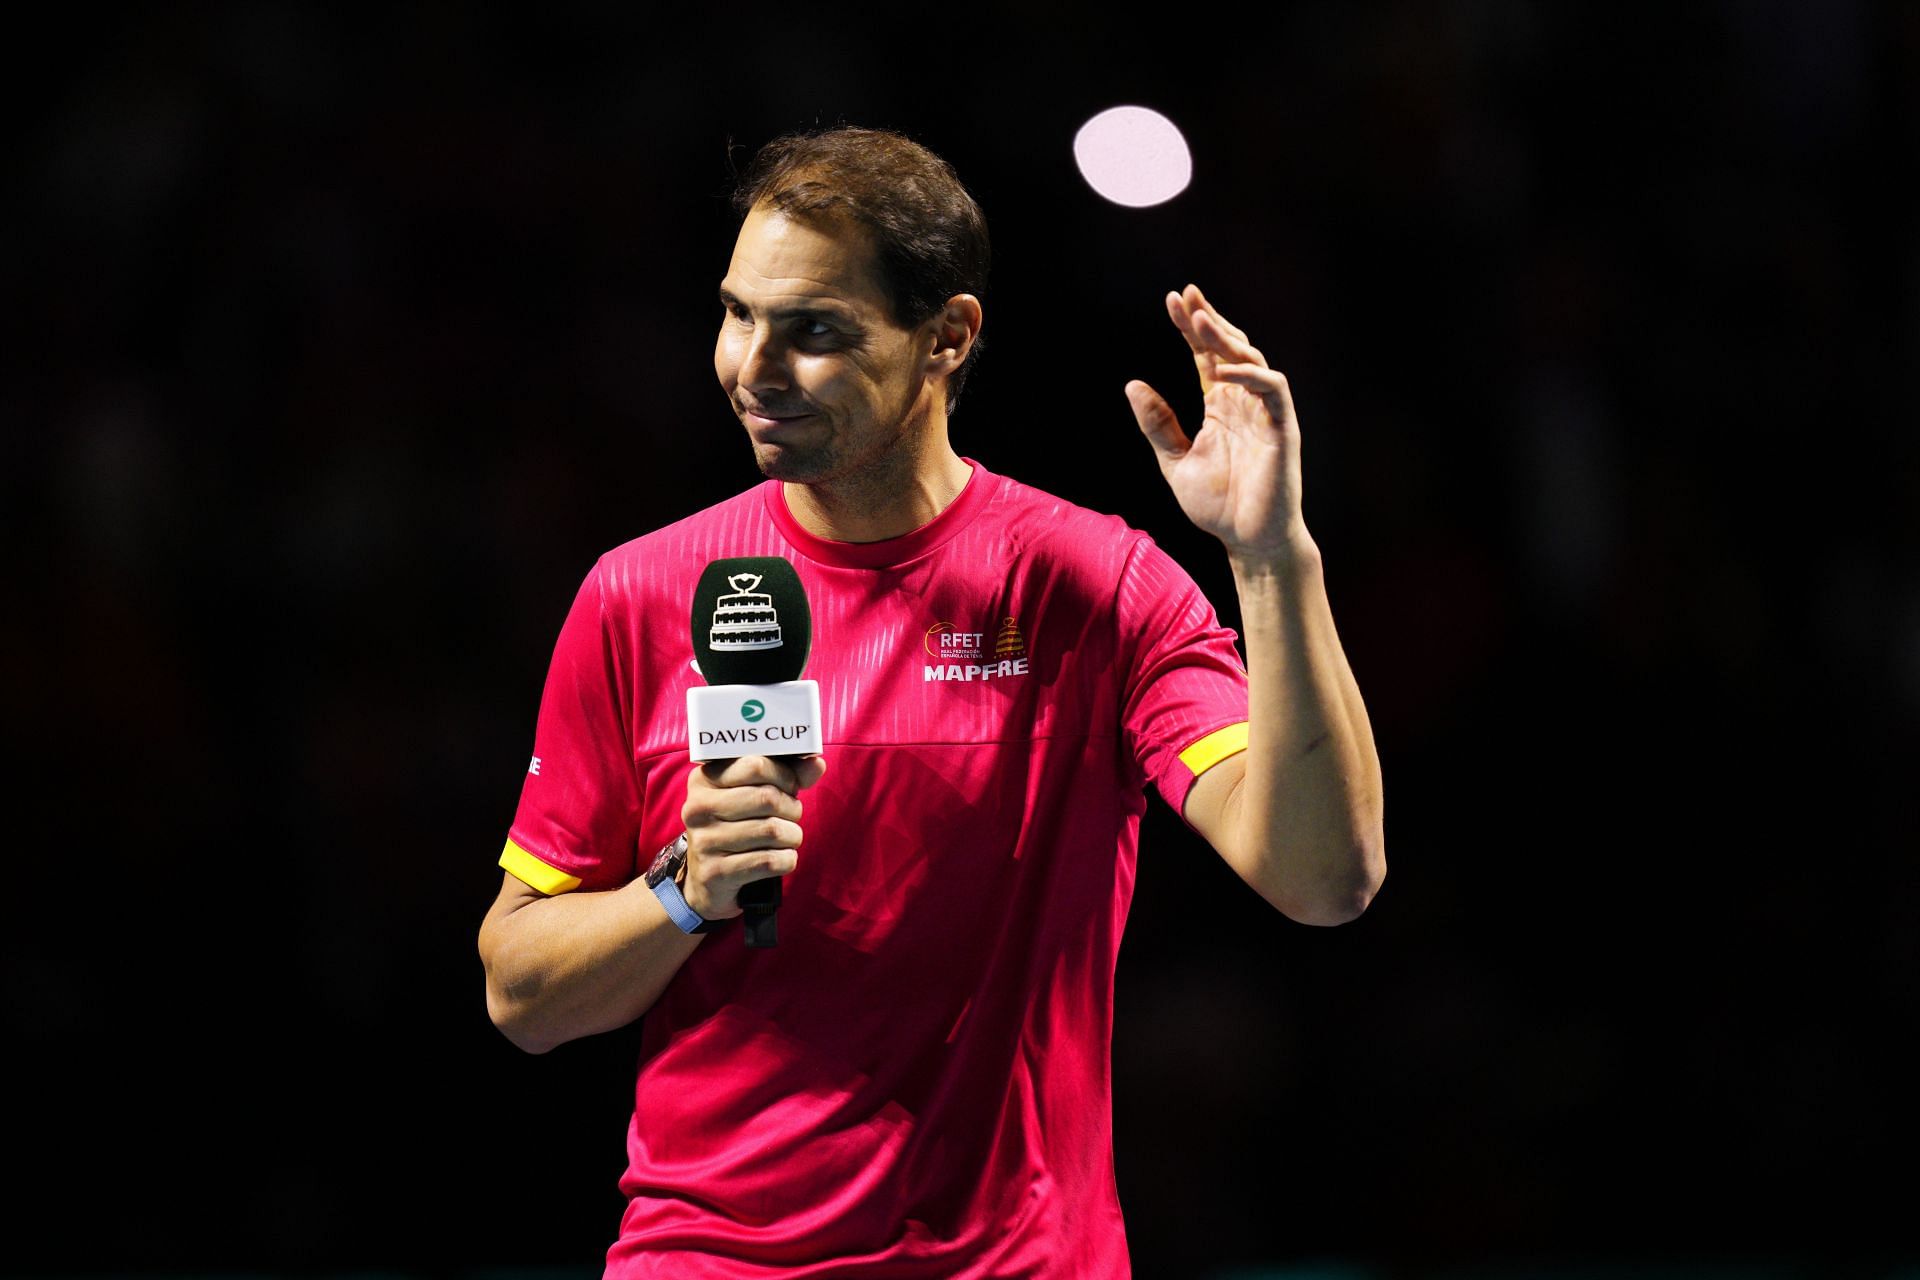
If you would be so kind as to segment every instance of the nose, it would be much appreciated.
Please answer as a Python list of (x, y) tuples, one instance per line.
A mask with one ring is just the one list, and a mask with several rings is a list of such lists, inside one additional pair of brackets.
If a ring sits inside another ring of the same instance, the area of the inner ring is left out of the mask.
[(758, 395), (762, 388), (777, 390), (784, 389), (790, 380), (785, 365), (785, 350), (770, 326), (756, 326), (751, 336), (746, 341), (737, 378), (738, 382)]

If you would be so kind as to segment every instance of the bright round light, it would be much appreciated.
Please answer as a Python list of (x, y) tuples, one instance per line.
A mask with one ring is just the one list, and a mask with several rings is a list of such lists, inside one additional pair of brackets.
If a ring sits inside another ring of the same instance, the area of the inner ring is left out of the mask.
[(1183, 135), (1168, 117), (1141, 106), (1116, 106), (1091, 117), (1075, 135), (1073, 151), (1082, 176), (1097, 193), (1112, 202), (1131, 207), (1146, 207), (1165, 202), (1184, 190), (1192, 176), (1192, 159)]

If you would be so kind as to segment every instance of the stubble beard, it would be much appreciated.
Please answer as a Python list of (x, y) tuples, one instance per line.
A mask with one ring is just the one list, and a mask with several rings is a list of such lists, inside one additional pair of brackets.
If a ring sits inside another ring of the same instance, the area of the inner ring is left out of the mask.
[(912, 466), (895, 439), (878, 443), (870, 453), (856, 457), (839, 438), (807, 449), (755, 444), (756, 461), (764, 476), (807, 487), (818, 500), (866, 509), (880, 509), (898, 492)]
[(757, 466), (765, 477), (794, 483), (809, 484), (832, 478), (844, 463), (835, 437), (829, 437), (824, 443), (808, 446), (798, 446), (790, 443), (766, 444), (752, 440), (750, 435), (749, 442), (753, 450)]
[(910, 391), (908, 401), (901, 408), (894, 431), (863, 456), (855, 456), (842, 432), (832, 431), (824, 442), (815, 445), (763, 444), (750, 438), (757, 465), (764, 476), (786, 482), (823, 487), (850, 497), (857, 492), (865, 499), (883, 502), (902, 477), (894, 473), (911, 471), (911, 463), (903, 456), (892, 459), (898, 465), (888, 466), (889, 455), (898, 454), (908, 430), (906, 420), (918, 395)]

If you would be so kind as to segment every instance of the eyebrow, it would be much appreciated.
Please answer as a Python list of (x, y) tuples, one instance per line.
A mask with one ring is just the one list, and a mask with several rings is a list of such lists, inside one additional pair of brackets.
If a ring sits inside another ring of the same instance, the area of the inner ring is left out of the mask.
[[(772, 319), (824, 317), (844, 322), (853, 322), (855, 318), (851, 312), (836, 304), (826, 304), (823, 300), (821, 305), (783, 307), (770, 312)], [(731, 308), (737, 306), (751, 308), (723, 286), (718, 289), (718, 298), (725, 307)]]

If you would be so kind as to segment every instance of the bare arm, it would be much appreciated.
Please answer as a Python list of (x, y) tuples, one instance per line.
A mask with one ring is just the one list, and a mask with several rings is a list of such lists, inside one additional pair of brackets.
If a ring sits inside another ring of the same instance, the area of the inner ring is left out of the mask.
[(1127, 395), (1181, 508), (1196, 525), (1221, 539), (1233, 566), (1246, 640), (1250, 711), (1245, 755), (1216, 765), (1195, 782), (1186, 802), (1185, 816), (1268, 902), (1303, 923), (1338, 924), (1363, 912), (1386, 877), (1381, 768), (1367, 715), (1334, 628), (1318, 548), (1306, 530), (1301, 503), (1300, 429), (1288, 383), (1238, 327), (1223, 319), (1195, 284), (1165, 297), (1169, 314), (1194, 353), (1204, 401), (1203, 425), (1190, 438), (1167, 401), (1143, 381), (1127, 383)]
[(1300, 923), (1335, 926), (1359, 916), (1386, 877), (1381, 772), (1366, 712), (1334, 628), (1317, 550), (1304, 536), (1300, 550), (1262, 562), (1234, 561), (1248, 655), (1250, 718), (1248, 750), (1216, 765), (1196, 781), (1185, 802), (1185, 816), (1247, 883), (1277, 908)]
[[(544, 1053), (561, 1043), (625, 1026), (652, 1007), (685, 960), (710, 935), (682, 933), (642, 877), (617, 890), (544, 895), (506, 872), (500, 894), (481, 926), (479, 941), (490, 1018), (512, 1042), (530, 1053)], [(798, 790), (819, 780), (826, 767), (819, 756), (791, 762), (758, 756), (709, 763), (691, 773), (683, 816), (689, 835), (688, 859), (681, 886), (687, 905), (706, 919), (722, 919), (742, 914), (736, 897), (743, 882), (793, 871), (801, 838)]]
[(488, 1014), (513, 1043), (531, 1053), (544, 1053), (560, 1043), (627, 1025), (650, 1008), (683, 962), (708, 935), (682, 933), (641, 877), (618, 890), (545, 895), (504, 872), (502, 889), (480, 930), (479, 947), (485, 970)]

